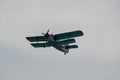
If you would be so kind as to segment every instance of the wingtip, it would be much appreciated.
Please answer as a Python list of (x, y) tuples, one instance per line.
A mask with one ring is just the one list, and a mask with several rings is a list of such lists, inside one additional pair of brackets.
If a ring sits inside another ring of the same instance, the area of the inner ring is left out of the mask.
[(80, 36), (83, 36), (84, 35), (83, 31), (79, 30), (78, 31), (80, 32)]
[(28, 37), (25, 38), (28, 40)]
[(29, 38), (30, 37), (26, 37), (27, 40), (30, 41)]
[(82, 37), (84, 34), (82, 30), (81, 33)]

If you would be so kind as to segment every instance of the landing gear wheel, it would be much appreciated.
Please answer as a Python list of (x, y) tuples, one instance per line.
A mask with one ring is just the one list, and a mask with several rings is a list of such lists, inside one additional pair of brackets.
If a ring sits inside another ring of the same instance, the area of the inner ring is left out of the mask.
[(66, 53), (63, 54), (66, 55)]

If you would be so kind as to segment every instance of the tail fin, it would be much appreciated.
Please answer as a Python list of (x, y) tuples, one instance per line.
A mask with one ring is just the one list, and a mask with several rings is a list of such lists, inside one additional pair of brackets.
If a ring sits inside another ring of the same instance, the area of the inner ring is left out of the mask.
[(68, 49), (78, 48), (78, 45), (69, 45), (65, 47)]

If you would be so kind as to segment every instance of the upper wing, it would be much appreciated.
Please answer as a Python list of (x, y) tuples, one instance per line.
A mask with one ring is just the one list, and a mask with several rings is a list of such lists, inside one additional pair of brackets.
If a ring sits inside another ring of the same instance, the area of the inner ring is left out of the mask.
[(27, 37), (25, 38), (31, 42), (43, 41), (47, 41), (47, 38), (44, 36), (36, 36), (32, 37)]
[(69, 32), (57, 34), (56, 33), (55, 38), (57, 40), (69, 38), (80, 36), (83, 36), (83, 32), (79, 30), (75, 31)]

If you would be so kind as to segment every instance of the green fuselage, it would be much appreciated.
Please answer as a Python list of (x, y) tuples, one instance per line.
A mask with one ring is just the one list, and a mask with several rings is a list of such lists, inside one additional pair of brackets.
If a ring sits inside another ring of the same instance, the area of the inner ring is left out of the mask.
[(65, 45), (59, 45), (55, 39), (54, 39), (52, 35), (50, 35), (48, 39), (48, 42), (50, 46), (52, 46), (58, 50), (59, 50), (65, 53), (68, 53), (68, 49), (65, 48)]

